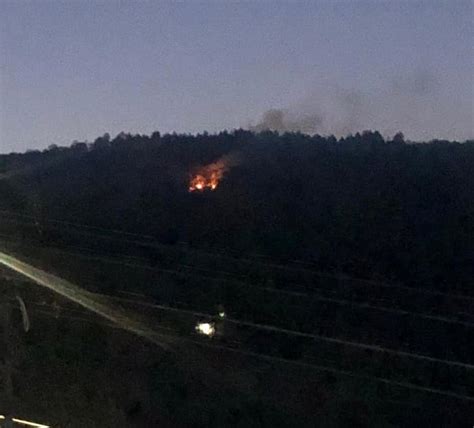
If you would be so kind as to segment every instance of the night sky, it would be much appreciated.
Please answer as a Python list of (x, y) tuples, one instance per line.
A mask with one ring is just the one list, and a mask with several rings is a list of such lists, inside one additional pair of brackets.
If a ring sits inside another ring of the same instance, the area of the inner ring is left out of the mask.
[(318, 130), (322, 134), (335, 133), (339, 135), (364, 129), (377, 129), (387, 136), (401, 129), (409, 140), (443, 138), (463, 140), (473, 137), (473, 1), (324, 1), (292, 2), (260, 1), (235, 3), (220, 1), (209, 2), (13, 1), (0, 1), (0, 64), (1, 68), (0, 131), (0, 153), (47, 147), (51, 144), (68, 145), (74, 140), (92, 140), (107, 131), (113, 136), (121, 131), (136, 133), (216, 131), (255, 125), (268, 109), (282, 109), (297, 122), (299, 116), (316, 115), (321, 119)]

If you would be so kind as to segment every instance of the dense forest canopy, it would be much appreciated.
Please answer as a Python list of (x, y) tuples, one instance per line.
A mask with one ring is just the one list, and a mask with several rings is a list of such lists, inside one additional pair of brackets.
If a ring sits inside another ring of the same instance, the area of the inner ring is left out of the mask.
[[(120, 133), (113, 139), (107, 134), (90, 143), (75, 142), (69, 147), (50, 146), (47, 150), (0, 155), (0, 209), (9, 212), (29, 213), (40, 224), (48, 219), (56, 219), (150, 235), (160, 242), (168, 244), (185, 243), (194, 247), (218, 250), (226, 249), (242, 254), (265, 254), (281, 261), (298, 259), (313, 263), (319, 270), (343, 272), (360, 278), (378, 278), (440, 289), (449, 289), (472, 293), (474, 245), (474, 142), (433, 141), (426, 143), (412, 144), (405, 142), (401, 132), (388, 141), (377, 132), (367, 131), (339, 139), (299, 133), (256, 132), (238, 130), (216, 134), (180, 135), (155, 132), (151, 136)], [(222, 159), (228, 164), (222, 169), (218, 187), (198, 192), (189, 192), (189, 182), (195, 172)]]
[[(47, 150), (0, 155), (0, 249), (107, 299), (172, 338), (173, 351), (168, 353), (108, 324), (104, 320), (4, 269), (0, 269), (4, 309), (11, 307), (16, 344), (6, 352), (20, 376), (14, 378), (13, 409), (24, 417), (61, 426), (150, 426), (313, 426), (316, 419), (321, 426), (405, 426), (409, 424), (457, 424), (472, 417), (472, 372), (473, 308), (474, 246), (474, 142), (433, 141), (419, 144), (406, 143), (401, 133), (386, 141), (379, 133), (369, 131), (339, 139), (295, 133), (236, 131), (210, 135), (132, 135), (121, 133), (113, 139), (107, 134), (90, 143), (76, 141), (69, 147), (50, 146)], [(204, 316), (216, 322), (218, 336), (198, 342), (195, 326)], [(21, 330), (21, 313), (10, 304), (18, 293), (26, 303), (32, 327), (28, 334)], [(225, 307), (226, 318), (216, 317)]]

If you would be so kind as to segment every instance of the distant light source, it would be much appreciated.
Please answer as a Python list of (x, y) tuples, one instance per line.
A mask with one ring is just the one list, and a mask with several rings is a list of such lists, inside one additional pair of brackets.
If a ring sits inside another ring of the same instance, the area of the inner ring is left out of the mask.
[(213, 336), (215, 333), (215, 328), (214, 323), (198, 323), (195, 328), (198, 333), (201, 334), (209, 336)]
[(224, 311), (220, 311), (218, 314), (220, 318), (224, 318), (225, 316), (225, 312)]

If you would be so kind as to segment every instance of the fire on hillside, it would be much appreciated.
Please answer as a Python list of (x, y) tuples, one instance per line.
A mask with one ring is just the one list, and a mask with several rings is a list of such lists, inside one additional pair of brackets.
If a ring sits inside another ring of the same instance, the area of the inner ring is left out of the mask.
[(225, 173), (233, 166), (237, 164), (237, 157), (234, 155), (228, 155), (221, 158), (215, 162), (196, 169), (195, 173), (190, 176), (189, 186), (188, 188), (189, 192), (202, 192), (206, 190), (214, 191), (219, 185)]

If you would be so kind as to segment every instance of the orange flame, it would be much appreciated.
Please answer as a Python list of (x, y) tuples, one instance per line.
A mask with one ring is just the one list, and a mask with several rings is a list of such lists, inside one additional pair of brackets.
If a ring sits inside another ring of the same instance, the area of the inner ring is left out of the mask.
[(191, 180), (189, 186), (189, 192), (198, 191), (203, 191), (206, 189), (215, 190), (217, 187), (221, 178), (222, 178), (223, 172), (219, 170), (209, 172), (204, 170), (199, 174), (195, 175)]
[(232, 154), (226, 155), (215, 162), (202, 167), (197, 170), (195, 175), (191, 177), (188, 188), (189, 192), (197, 191), (202, 192), (207, 189), (212, 191), (217, 188), (225, 173), (233, 166), (237, 165), (239, 162), (239, 156), (234, 153)]

